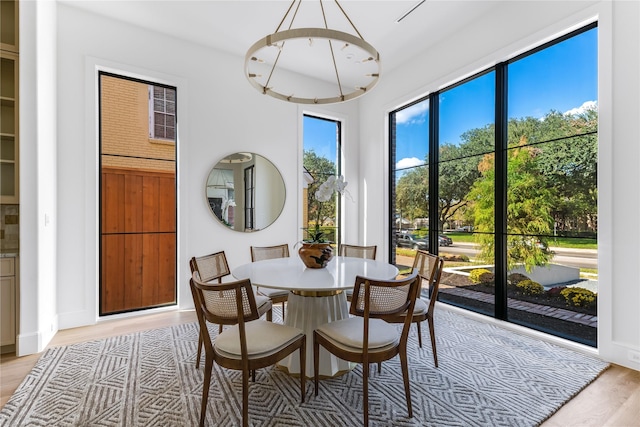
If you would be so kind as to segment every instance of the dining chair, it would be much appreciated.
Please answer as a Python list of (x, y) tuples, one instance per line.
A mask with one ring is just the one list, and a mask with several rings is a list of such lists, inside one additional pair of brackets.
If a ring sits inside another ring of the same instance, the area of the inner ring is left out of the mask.
[[(339, 252), (340, 256), (350, 257), (354, 257), (375, 260), (376, 256), (377, 249), (377, 245), (363, 246), (345, 244), (341, 244)], [(347, 301), (351, 301), (353, 289), (349, 289), (345, 291), (346, 295)]]
[[(252, 262), (277, 258), (285, 258), (289, 257), (289, 248), (288, 244), (277, 245), (265, 247), (251, 246), (250, 249)], [(256, 288), (260, 295), (268, 297), (273, 305), (280, 303), (282, 304), (282, 317), (283, 323), (285, 318), (285, 304), (288, 300), (289, 291), (260, 286)], [(272, 314), (270, 312), (266, 320), (272, 320)]]
[[(198, 272), (201, 281), (206, 282), (218, 281), (216, 283), (222, 283), (222, 278), (231, 274), (224, 250), (209, 255), (198, 257), (192, 257), (189, 263), (190, 267), (191, 273)], [(269, 298), (261, 295), (256, 295), (255, 297), (258, 310), (261, 316), (266, 313), (268, 321), (270, 320), (272, 311), (272, 305)], [(199, 334), (199, 340), (196, 364), (196, 368), (199, 368), (203, 342), (202, 334)], [(223, 329), (223, 325), (231, 325), (237, 323), (237, 319), (229, 318), (225, 318), (223, 323), (219, 323), (219, 334)]]
[[(418, 296), (411, 318), (413, 323), (416, 323), (418, 336), (419, 347), (422, 348), (421, 322), (427, 319), (430, 335), (435, 368), (439, 367), (438, 366), (433, 314), (438, 294), (441, 276), (444, 263), (444, 259), (440, 257), (418, 249), (412, 268), (418, 272), (420, 286), (420, 290), (424, 282), (428, 284), (431, 294), (427, 302)], [(404, 319), (406, 313), (402, 314), (404, 315), (390, 321), (397, 323), (404, 323)], [(380, 371), (380, 364), (377, 369)]]
[(353, 296), (349, 312), (352, 317), (324, 324), (314, 330), (314, 384), (316, 397), (318, 392), (320, 346), (341, 359), (362, 364), (364, 426), (368, 425), (368, 391), (369, 363), (383, 362), (399, 355), (404, 385), (408, 414), (412, 418), (407, 352), (407, 343), (411, 317), (406, 315), (401, 333), (396, 326), (388, 322), (405, 313), (412, 313), (419, 289), (418, 271), (414, 270), (408, 277), (391, 280), (375, 280), (360, 276), (356, 277)]
[[(272, 365), (299, 349), (300, 363), (304, 373), (306, 348), (306, 335), (299, 329), (284, 325), (262, 320), (258, 311), (254, 292), (249, 279), (220, 283), (205, 283), (200, 280), (198, 272), (193, 272), (190, 285), (205, 350), (205, 365), (200, 418), (199, 426), (204, 426), (213, 365), (214, 362), (224, 368), (242, 371), (242, 426), (248, 426), (248, 405), (249, 375), (259, 369)], [(213, 341), (207, 327), (207, 322), (220, 324), (233, 321), (237, 323), (218, 334)], [(301, 403), (305, 398), (305, 375), (300, 375)]]

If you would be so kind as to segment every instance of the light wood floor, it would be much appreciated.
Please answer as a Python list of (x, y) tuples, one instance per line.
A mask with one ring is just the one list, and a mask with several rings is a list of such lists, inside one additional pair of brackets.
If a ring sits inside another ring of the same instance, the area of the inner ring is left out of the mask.
[[(613, 365), (597, 379), (544, 423), (541, 427), (640, 427), (640, 371), (635, 371), (617, 365)], [(102, 322), (96, 325), (60, 331), (54, 338), (49, 346), (59, 346), (163, 327), (196, 321), (194, 311), (173, 311), (158, 314), (144, 315), (139, 317)], [(41, 356), (37, 354), (18, 358), (13, 355), (1, 355), (0, 360), (0, 407), (4, 405)]]

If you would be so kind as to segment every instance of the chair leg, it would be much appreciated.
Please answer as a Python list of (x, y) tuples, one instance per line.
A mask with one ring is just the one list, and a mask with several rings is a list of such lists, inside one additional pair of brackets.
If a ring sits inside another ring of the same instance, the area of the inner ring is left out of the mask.
[(318, 390), (319, 368), (319, 344), (316, 338), (316, 334), (315, 330), (313, 335), (314, 337), (313, 341), (314, 349), (313, 354), (314, 352), (314, 384), (315, 396), (319, 395), (318, 394)]
[(408, 363), (406, 351), (406, 347), (400, 351), (400, 359), (403, 378), (408, 412), (408, 417), (411, 418), (412, 416), (412, 409), (410, 393), (410, 387), (408, 369)]
[(271, 308), (268, 312), (267, 310), (266, 317), (267, 321), (272, 322), (272, 318), (273, 314), (272, 315), (272, 310)]
[(369, 363), (362, 363), (363, 375), (363, 400), (364, 422), (364, 426), (369, 426), (368, 419), (369, 412), (368, 409), (368, 387), (369, 367)]
[(437, 354), (436, 346), (435, 335), (433, 318), (429, 317), (428, 322), (430, 334), (432, 349), (433, 356), (434, 360), (434, 364), (437, 369), (438, 365)]
[(203, 342), (203, 340), (201, 332), (199, 332), (198, 347), (196, 363), (196, 369), (199, 369), (200, 362), (202, 350)]
[(381, 370), (382, 362), (378, 362), (378, 374), (382, 373), (381, 372)]
[(283, 300), (282, 305), (282, 318), (284, 324), (285, 318), (285, 303)]
[(417, 321), (419, 322), (416, 322), (417, 327), (417, 331), (418, 337), (419, 347), (422, 348), (422, 343), (421, 326), (421, 322)]
[(249, 384), (248, 380), (249, 372), (245, 369), (243, 369), (242, 400), (243, 400), (242, 407), (242, 423), (243, 427), (248, 427), (248, 402)]
[[(300, 362), (299, 360), (300, 368), (301, 394), (301, 403), (304, 403), (305, 399), (306, 390), (305, 386), (306, 376), (306, 335), (300, 347), (299, 352)], [(315, 366), (315, 361), (314, 364)]]
[(199, 422), (200, 427), (204, 427), (205, 423), (206, 415), (206, 410), (208, 401), (208, 397), (210, 385), (213, 362), (213, 358), (205, 356), (205, 361), (204, 378), (202, 396), (201, 408), (200, 423)]

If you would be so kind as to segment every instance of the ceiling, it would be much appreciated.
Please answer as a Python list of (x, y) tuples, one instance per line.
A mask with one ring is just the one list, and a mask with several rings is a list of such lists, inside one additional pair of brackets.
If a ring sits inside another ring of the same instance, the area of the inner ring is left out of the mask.
[[(208, 46), (243, 57), (249, 48), (258, 40), (275, 31), (290, 5), (290, 0), (236, 1), (192, 1), (142, 0), (132, 1), (110, 0), (57, 0), (62, 3), (131, 24), (192, 42)], [(449, 0), (394, 0), (390, 1), (340, 0), (340, 4), (364, 39), (378, 50), (380, 55), (382, 74), (396, 68), (420, 52), (448, 37), (498, 6), (500, 1), (471, 0), (467, 1)], [(323, 27), (319, 0), (304, 0), (295, 19), (293, 28), (306, 27)], [(294, 61), (281, 66), (301, 74), (327, 81), (335, 81), (335, 75), (332, 68), (321, 68), (307, 61)], [(355, 33), (332, 0), (322, 0), (329, 28)], [(395, 21), (416, 6), (414, 10), (399, 22)]]

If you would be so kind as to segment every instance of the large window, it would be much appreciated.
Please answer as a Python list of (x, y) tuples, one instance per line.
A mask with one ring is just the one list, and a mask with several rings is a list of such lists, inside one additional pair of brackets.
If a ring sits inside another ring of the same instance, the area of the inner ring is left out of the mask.
[(453, 85), (390, 114), (391, 179), (391, 257), (401, 267), (410, 265), (416, 248), (443, 255), (446, 260), (439, 299), (445, 302), (594, 346), (596, 345), (597, 249), (597, 26), (593, 24)]
[[(332, 175), (341, 175), (342, 171), (340, 162), (341, 130), (341, 123), (337, 121), (308, 115), (303, 116), (303, 163), (306, 186), (303, 196), (303, 223), (307, 232), (318, 228), (326, 239), (337, 244), (340, 242), (340, 199), (335, 194), (330, 201), (320, 203), (315, 196), (318, 187)], [(305, 232), (304, 238), (308, 238), (309, 233)]]

